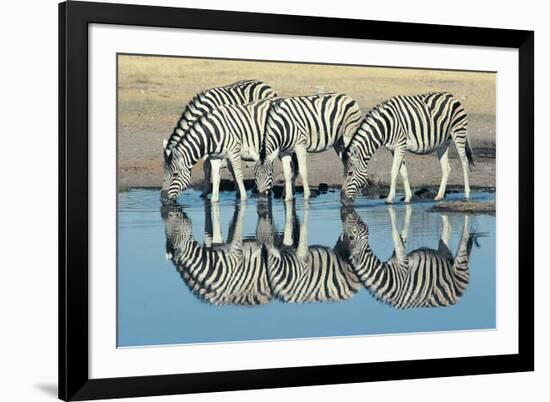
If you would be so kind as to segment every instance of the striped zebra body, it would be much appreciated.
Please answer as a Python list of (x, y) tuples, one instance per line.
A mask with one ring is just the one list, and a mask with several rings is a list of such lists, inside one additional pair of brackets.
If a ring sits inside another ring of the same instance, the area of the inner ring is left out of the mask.
[(392, 152), (393, 156), (390, 191), (385, 202), (392, 203), (395, 196), (397, 174), (401, 174), (405, 189), (405, 202), (409, 202), (412, 196), (403, 154), (407, 151), (418, 154), (426, 154), (436, 151), (441, 164), (442, 178), (436, 200), (443, 200), (450, 169), (448, 158), (448, 149), (450, 142), (454, 142), (463, 167), (464, 181), (464, 196), (469, 199), (469, 165), (473, 164), (472, 153), (467, 134), (468, 118), (460, 102), (450, 93), (431, 93), (412, 96), (397, 96), (373, 108), (365, 117), (359, 128), (353, 136), (344, 153), (344, 183), (342, 187), (342, 202), (347, 203), (351, 202), (368, 182), (368, 162), (378, 148), (384, 146)]
[(291, 155), (295, 152), (300, 173), (304, 187), (304, 198), (309, 198), (310, 192), (307, 179), (306, 153), (311, 152), (321, 152), (333, 147), (339, 155), (359, 125), (362, 117), (359, 105), (351, 98), (342, 94), (322, 94), (322, 95), (281, 98), (273, 101), (266, 125), (266, 131), (262, 153), (261, 163), (256, 165), (256, 185), (259, 193), (265, 195), (270, 192), (273, 182), (273, 162), (277, 157), (281, 158), (285, 180), (285, 200), (292, 200), (292, 164)]
[(192, 238), (191, 222), (182, 211), (170, 211), (163, 214), (166, 229), (167, 243), (167, 256), (175, 265), (183, 280), (196, 297), (211, 304), (222, 305), (256, 305), (268, 303), (271, 299), (271, 292), (267, 278), (264, 259), (262, 255), (261, 248), (255, 241), (242, 240), (242, 230), (244, 211), (240, 209), (234, 218), (232, 239), (229, 243), (210, 246), (205, 246), (200, 244)]
[[(276, 92), (267, 84), (258, 80), (243, 80), (224, 86), (212, 88), (202, 91), (195, 95), (191, 101), (187, 104), (170, 137), (163, 141), (163, 152), (165, 161), (169, 159), (173, 149), (190, 128), (197, 121), (203, 116), (224, 105), (237, 105), (251, 103), (259, 100), (273, 98), (277, 96)], [(211, 170), (209, 162), (207, 158), (204, 165), (205, 182), (204, 193), (208, 193), (209, 187)]]
[(273, 98), (277, 96), (276, 92), (267, 84), (258, 80), (243, 80), (224, 86), (211, 88), (200, 92), (194, 96), (192, 100), (187, 104), (170, 137), (166, 140), (164, 148), (165, 153), (167, 157), (172, 149), (195, 122), (205, 115), (224, 105), (237, 105), (251, 103), (259, 100)]
[[(211, 304), (220, 305), (258, 305), (268, 303), (271, 299), (271, 293), (261, 252), (261, 248), (255, 247), (256, 241), (247, 241), (243, 243), (241, 251), (231, 252), (222, 247), (207, 248), (201, 247), (203, 255), (201, 263), (190, 266), (179, 265), (178, 270), (188, 286), (197, 297)], [(227, 280), (219, 280), (223, 277)]]
[(228, 105), (222, 106), (201, 117), (173, 147), (171, 153), (166, 161), (161, 197), (165, 201), (175, 201), (179, 194), (188, 187), (191, 177), (191, 169), (200, 159), (209, 158), (212, 166), (213, 188), (211, 201), (218, 201), (221, 162), (226, 158), (229, 162), (239, 189), (241, 201), (247, 198), (244, 186), (241, 165), (241, 159), (249, 161), (258, 161), (260, 157), (260, 150), (263, 139), (267, 114), (270, 107), (270, 100), (262, 100), (242, 105)]
[(296, 250), (291, 248), (284, 248), (268, 254), (268, 271), (269, 281), (272, 287), (273, 295), (284, 302), (301, 303), (323, 301), (342, 301), (350, 298), (358, 291), (360, 284), (356, 276), (350, 268), (345, 258), (336, 254), (331, 248), (322, 246), (311, 246), (303, 258), (296, 254)]
[[(285, 230), (281, 245), (277, 246), (273, 241), (264, 243), (267, 253), (267, 272), (273, 296), (284, 302), (297, 303), (302, 303), (324, 301), (342, 301), (350, 298), (359, 290), (360, 282), (347, 261), (347, 254), (338, 246), (333, 249), (323, 246), (308, 246), (307, 239), (308, 210), (304, 211), (304, 223), (299, 224), (296, 215), (295, 206), (286, 206)], [(274, 231), (264, 224), (264, 229), (271, 233)]]
[(372, 251), (368, 243), (368, 229), (359, 216), (355, 211), (346, 211), (343, 215), (344, 237), (350, 244), (350, 262), (363, 285), (378, 299), (398, 309), (449, 306), (455, 304), (464, 293), (469, 283), (469, 256), (472, 244), (469, 232), (468, 216), (466, 216), (462, 235), (456, 255), (454, 258), (444, 240), (440, 240), (438, 251), (424, 247), (406, 254), (404, 239), (407, 234), (401, 235), (397, 232), (394, 216), (392, 219), (392, 233), (395, 249), (394, 256), (387, 261), (381, 261)]

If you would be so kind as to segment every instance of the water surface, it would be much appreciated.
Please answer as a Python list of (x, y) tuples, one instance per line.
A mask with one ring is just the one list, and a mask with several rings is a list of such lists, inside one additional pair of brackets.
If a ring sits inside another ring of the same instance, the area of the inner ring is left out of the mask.
[[(355, 209), (341, 210), (338, 191), (325, 193), (311, 200), (306, 209), (299, 194), (293, 207), (274, 199), (270, 208), (251, 198), (244, 205), (234, 200), (234, 193), (221, 193), (219, 206), (211, 206), (199, 197), (199, 192), (187, 191), (179, 198), (179, 208), (161, 209), (158, 190), (132, 189), (119, 194), (118, 227), (118, 347), (237, 341), (483, 329), (496, 328), (495, 217), (490, 215), (443, 214), (426, 212), (433, 202), (417, 202), (408, 207), (400, 203), (388, 208), (381, 200), (357, 199)], [(399, 291), (386, 290), (378, 274), (358, 265), (362, 257), (386, 263), (385, 272), (399, 272), (400, 268), (410, 273), (400, 275), (402, 283)], [(473, 192), (472, 200), (494, 200), (494, 193)], [(435, 258), (434, 269), (418, 268), (425, 258)], [(191, 249), (196, 253), (193, 262), (185, 258)], [(236, 258), (242, 265), (225, 267), (223, 257), (227, 266)], [(217, 268), (204, 265), (214, 260), (218, 262)], [(450, 199), (463, 197), (459, 194), (449, 194)]]

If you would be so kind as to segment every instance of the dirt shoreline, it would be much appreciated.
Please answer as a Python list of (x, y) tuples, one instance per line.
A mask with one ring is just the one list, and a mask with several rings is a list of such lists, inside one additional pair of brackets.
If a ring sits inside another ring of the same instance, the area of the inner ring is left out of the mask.
[[(118, 173), (118, 187), (121, 189), (133, 187), (150, 188), (157, 188), (161, 186), (163, 170), (161, 160), (123, 160), (119, 160)], [(328, 151), (318, 154), (310, 154), (308, 160), (308, 179), (311, 187), (318, 187), (321, 182), (331, 187), (339, 187), (342, 183), (343, 177), (343, 166), (334, 152)], [(441, 174), (439, 163), (435, 155), (420, 156), (407, 154), (406, 160), (411, 186), (415, 189), (439, 185)], [(471, 187), (493, 188), (496, 186), (496, 159), (479, 157), (474, 147), (474, 157), (475, 165), (471, 169), (469, 174)], [(390, 153), (385, 150), (379, 150), (369, 164), (371, 180), (379, 186), (389, 186), (389, 174), (392, 158)], [(450, 160), (451, 170), (448, 182), (448, 187), (458, 187), (463, 186), (463, 176), (461, 164), (458, 158), (451, 152)], [(202, 163), (193, 168), (191, 186), (198, 187), (202, 184), (203, 178)], [(254, 180), (253, 163), (243, 163), (244, 180)], [(275, 183), (280, 185), (284, 182), (280, 164), (275, 162)], [(233, 180), (226, 167), (222, 171), (222, 180)], [(401, 181), (398, 177), (398, 188), (401, 188)], [(297, 184), (302, 185), (301, 180), (298, 176)]]
[[(268, 83), (283, 97), (334, 91), (344, 93), (356, 99), (364, 113), (377, 104), (393, 96), (423, 93), (433, 91), (449, 91), (459, 99), (468, 114), (468, 131), (476, 165), (470, 171), (471, 186), (494, 188), (496, 184), (496, 75), (492, 73), (352, 66), (338, 66), (288, 63), (158, 57), (118, 56), (118, 124), (117, 128), (118, 162), (118, 187), (122, 189), (132, 187), (144, 187), (157, 188), (161, 185), (163, 173), (162, 140), (170, 135), (186, 104), (200, 90), (233, 82), (246, 78), (260, 79)], [(324, 183), (330, 186), (341, 186), (344, 167), (333, 150), (308, 155), (308, 179), (312, 188)], [(405, 154), (412, 190), (438, 185), (441, 178), (440, 164), (435, 153), (423, 156)], [(372, 180), (382, 186), (387, 185), (392, 162), (391, 153), (381, 148), (371, 159), (369, 172)], [(462, 168), (453, 144), (449, 151), (451, 170), (448, 186), (463, 186)], [(203, 178), (202, 166), (197, 163), (192, 172), (192, 186), (199, 186)], [(243, 163), (244, 179), (253, 180), (253, 163)], [(275, 163), (275, 182), (280, 185), (283, 181), (280, 163)], [(222, 178), (231, 179), (227, 169), (223, 169)], [(402, 185), (398, 179), (398, 189)]]

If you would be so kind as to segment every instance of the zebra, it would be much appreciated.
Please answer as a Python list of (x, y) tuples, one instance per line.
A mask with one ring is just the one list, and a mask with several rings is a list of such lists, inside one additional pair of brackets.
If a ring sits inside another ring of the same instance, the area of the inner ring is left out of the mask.
[[(310, 302), (339, 301), (351, 298), (361, 286), (358, 278), (348, 263), (347, 254), (342, 247), (331, 248), (323, 246), (308, 246), (308, 220), (309, 210), (305, 208), (303, 222), (300, 226), (296, 214), (295, 205), (293, 201), (292, 206), (285, 202), (285, 226), (282, 244), (278, 245), (272, 241), (263, 243), (266, 249), (268, 278), (272, 291), (273, 296), (286, 303), (306, 303)], [(264, 223), (264, 228), (271, 232), (269, 221)], [(296, 234), (299, 237), (296, 244)]]
[(161, 213), (165, 223), (167, 259), (171, 260), (175, 265), (182, 279), (197, 298), (210, 304), (219, 305), (231, 305), (252, 306), (265, 304), (269, 303), (272, 297), (268, 279), (261, 245), (254, 240), (244, 240), (242, 235), (246, 205), (242, 203), (236, 207), (229, 232), (228, 241), (224, 243), (221, 234), (219, 219), (219, 207), (216, 203), (212, 205), (213, 212), (208, 205), (205, 209), (207, 238), (204, 246), (193, 240), (191, 221), (182, 210), (173, 207), (163, 206)]
[(307, 177), (306, 152), (321, 152), (333, 147), (339, 156), (347, 143), (360, 124), (362, 115), (359, 105), (355, 100), (343, 94), (320, 94), (312, 96), (301, 96), (285, 98), (279, 98), (273, 101), (268, 117), (260, 162), (255, 165), (255, 175), (256, 187), (260, 195), (268, 195), (273, 185), (273, 161), (279, 156), (282, 162), (285, 184), (285, 200), (291, 200), (293, 196), (293, 184), (292, 153), (296, 152), (297, 166), (304, 186), (304, 199), (311, 197)]
[(370, 248), (368, 241), (368, 227), (355, 210), (349, 207), (342, 207), (343, 241), (347, 243), (350, 251), (350, 262), (360, 280), (369, 291), (378, 299), (397, 309), (405, 309), (423, 307), (442, 307), (456, 304), (469, 285), (469, 257), (474, 239), (481, 234), (470, 234), (469, 229), (469, 216), (464, 214), (464, 225), (456, 254), (453, 258), (448, 246), (450, 230), (447, 216), (442, 214), (443, 229), (438, 249), (420, 248), (407, 254), (406, 247), (408, 228), (411, 216), (411, 206), (406, 206), (404, 229), (399, 235), (393, 207), (389, 207), (392, 235), (395, 250), (392, 258), (384, 262), (378, 259)]
[(211, 201), (216, 203), (219, 198), (220, 168), (223, 160), (228, 158), (234, 178), (237, 183), (241, 200), (246, 200), (246, 191), (244, 186), (241, 165), (241, 159), (248, 161), (258, 161), (260, 157), (260, 150), (265, 129), (265, 125), (271, 101), (267, 99), (240, 105), (228, 105), (222, 106), (204, 115), (191, 126), (183, 137), (173, 146), (165, 164), (164, 178), (161, 191), (161, 200), (165, 203), (174, 202), (181, 192), (189, 186), (191, 177), (191, 168), (201, 159), (209, 158), (212, 169), (212, 179), (213, 187)]
[(470, 164), (474, 166), (472, 152), (467, 133), (468, 118), (462, 105), (452, 94), (445, 92), (438, 92), (411, 96), (396, 96), (374, 107), (365, 117), (359, 128), (353, 136), (344, 153), (344, 181), (342, 187), (341, 197), (344, 204), (350, 204), (364, 185), (368, 183), (368, 162), (378, 148), (384, 146), (392, 152), (393, 156), (390, 191), (386, 199), (386, 203), (393, 203), (395, 195), (397, 174), (401, 173), (405, 191), (405, 203), (410, 202), (412, 196), (403, 154), (407, 151), (417, 154), (426, 154), (436, 151), (441, 165), (442, 175), (439, 190), (435, 198), (436, 202), (443, 199), (450, 170), (448, 158), (448, 149), (451, 139), (455, 144), (462, 166), (464, 178), (464, 197), (468, 200), (470, 193), (469, 178), (468, 173)]
[[(224, 86), (211, 88), (200, 92), (194, 96), (192, 100), (187, 104), (170, 137), (163, 140), (163, 152), (164, 160), (167, 162), (174, 147), (194, 123), (204, 115), (223, 105), (233, 105), (250, 103), (259, 100), (273, 98), (278, 95), (267, 83), (257, 80), (243, 80)], [(205, 196), (209, 192), (211, 169), (210, 161), (206, 159), (203, 166), (204, 174), (204, 182), (203, 195)]]

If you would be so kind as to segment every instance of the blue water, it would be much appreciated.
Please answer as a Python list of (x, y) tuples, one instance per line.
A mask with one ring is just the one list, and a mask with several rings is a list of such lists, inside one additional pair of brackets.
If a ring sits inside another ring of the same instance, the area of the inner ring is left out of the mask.
[[(217, 305), (197, 296), (183, 279), (174, 262), (166, 259), (167, 240), (158, 191), (139, 189), (119, 193), (118, 226), (118, 347), (176, 344), (341, 336), (414, 332), (466, 330), (496, 328), (495, 216), (475, 214), (469, 216), (469, 232), (477, 234), (468, 259), (470, 278), (464, 293), (453, 305), (399, 309), (375, 296), (363, 286), (347, 300), (303, 303), (286, 303), (275, 297), (263, 305)], [(308, 210), (308, 244), (334, 247), (343, 231), (338, 192), (328, 192), (310, 200)], [(389, 208), (380, 200), (357, 199), (355, 211), (368, 227), (368, 245), (380, 260), (388, 260), (394, 251)], [(412, 203), (406, 248), (407, 252), (422, 248), (438, 249), (443, 222), (440, 213), (425, 212), (434, 202), (427, 201)], [(202, 245), (205, 238), (205, 204), (196, 191), (187, 191), (179, 199), (180, 208), (190, 220), (193, 238)], [(237, 205), (233, 193), (221, 193), (219, 205), (219, 222), (225, 240)], [(256, 200), (251, 198), (247, 201), (243, 221), (243, 238), (255, 239), (258, 220)], [(446, 215), (450, 226), (449, 249), (455, 255), (462, 234), (465, 218), (463, 214), (451, 213)], [(282, 233), (285, 225), (285, 204), (280, 200), (273, 200), (271, 216), (277, 233)], [(396, 217), (398, 230), (402, 229), (407, 208), (399, 202), (392, 207)], [(302, 222), (304, 215), (304, 201), (299, 194), (295, 203), (297, 219)], [(494, 193), (473, 192), (473, 200), (494, 200)], [(448, 199), (461, 198), (462, 194), (449, 194)]]

